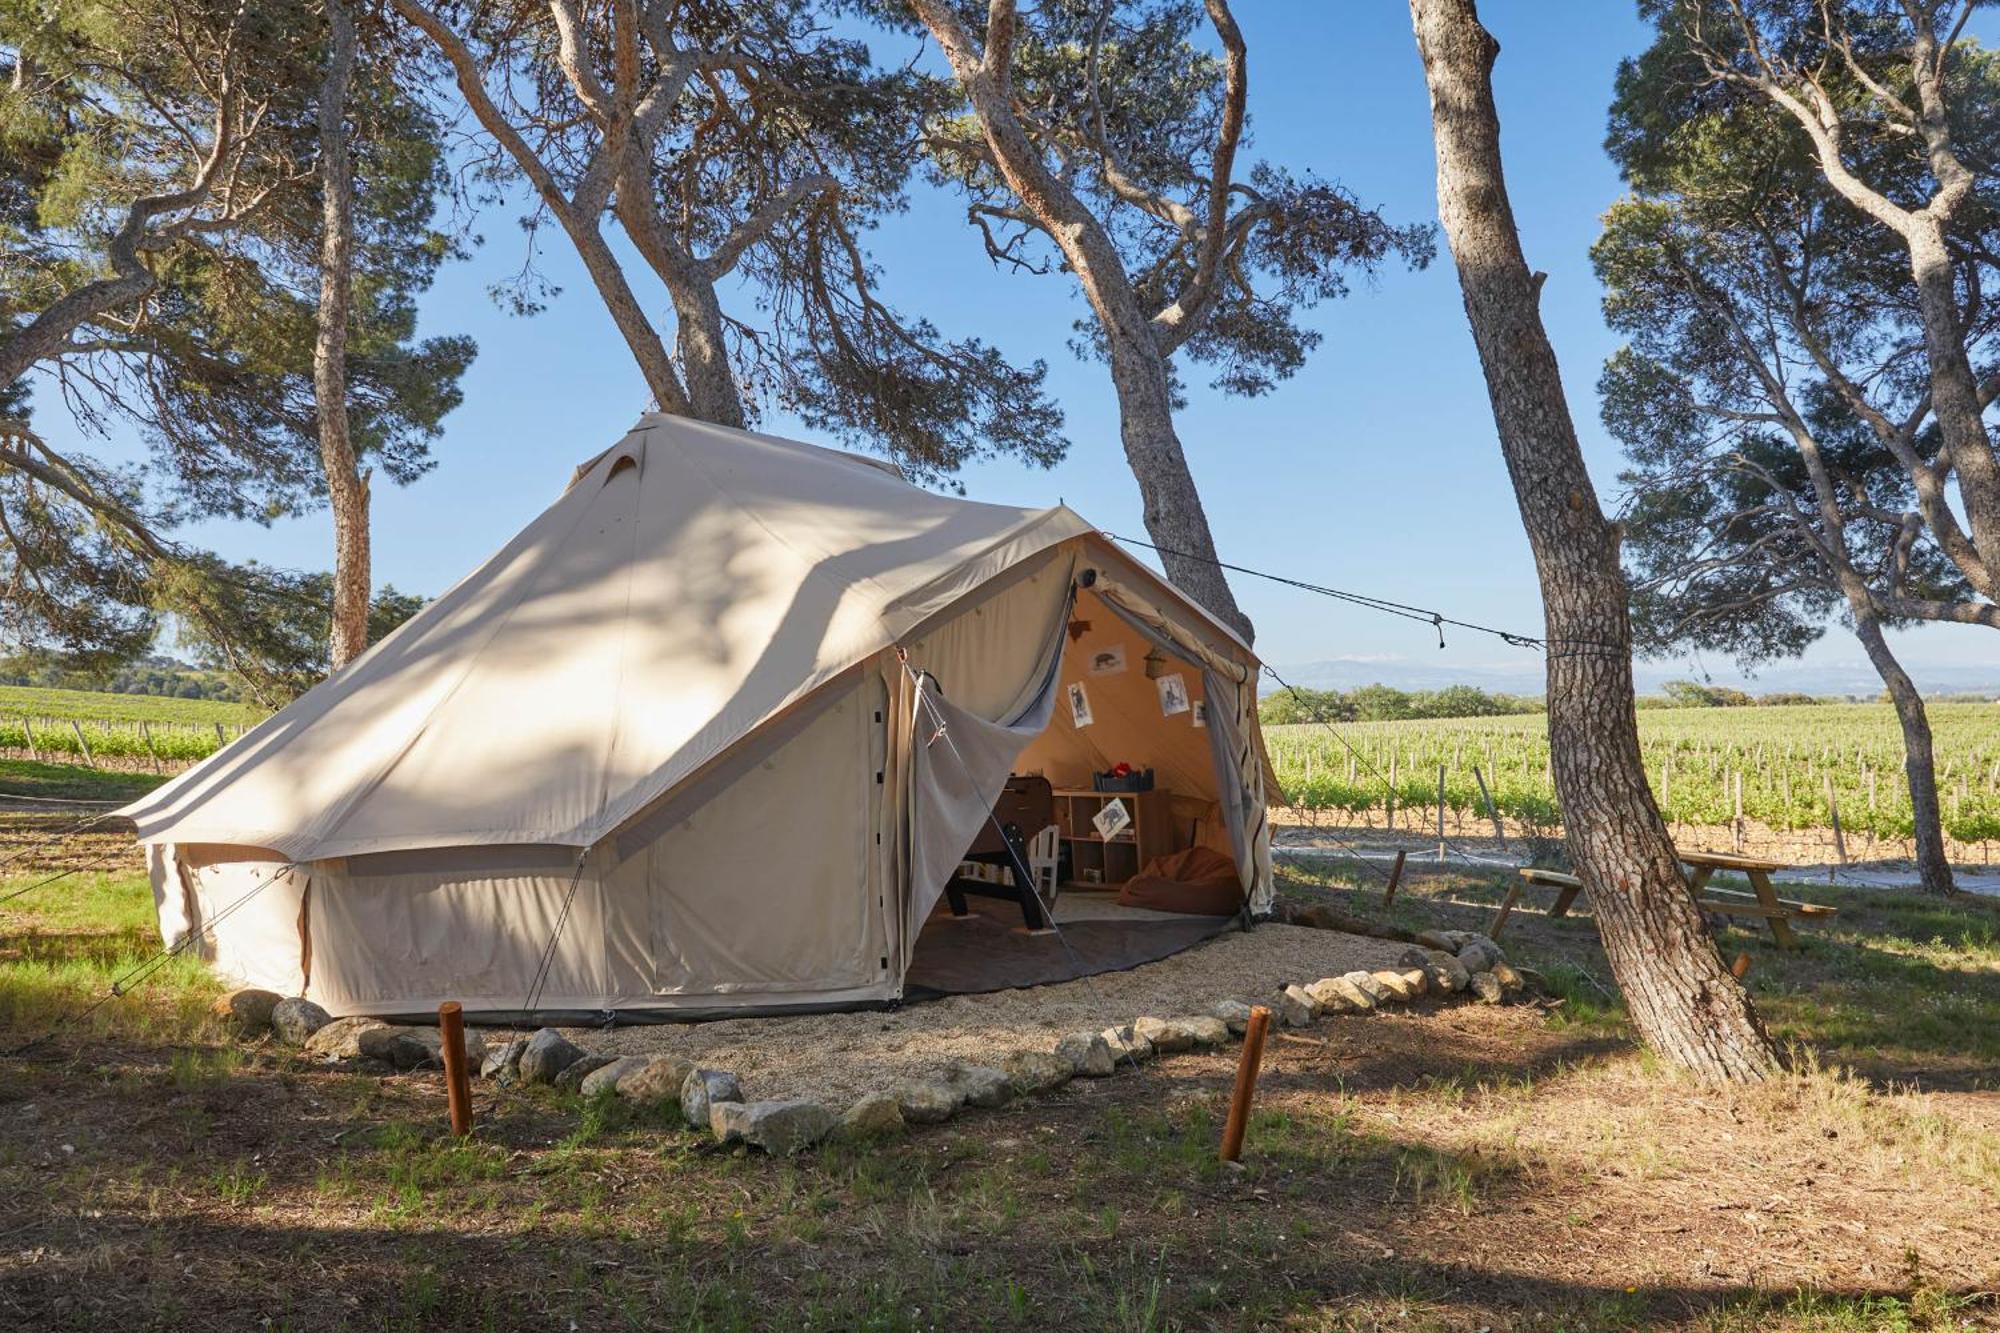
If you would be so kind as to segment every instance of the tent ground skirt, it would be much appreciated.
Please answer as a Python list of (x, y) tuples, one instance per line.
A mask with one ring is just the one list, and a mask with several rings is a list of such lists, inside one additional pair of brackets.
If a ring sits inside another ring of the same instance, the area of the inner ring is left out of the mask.
[(1240, 918), (1177, 915), (1128, 910), (1114, 914), (1064, 899), (1057, 904), (1061, 934), (1024, 932), (1019, 907), (1008, 901), (972, 898), (968, 917), (954, 919), (942, 905), (924, 924), (905, 981), (905, 998), (915, 1000), (953, 994), (973, 994), (1061, 983), (1086, 975), (1127, 970), (1172, 956), (1240, 924)]

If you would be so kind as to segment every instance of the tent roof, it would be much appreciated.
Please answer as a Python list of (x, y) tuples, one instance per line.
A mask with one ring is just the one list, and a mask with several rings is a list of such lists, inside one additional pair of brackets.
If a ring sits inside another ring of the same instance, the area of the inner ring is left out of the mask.
[(125, 808), (144, 841), (259, 845), (297, 861), (411, 848), (519, 843), (592, 844), (792, 702), (895, 642), (921, 621), (1030, 555), (1091, 530), (1068, 508), (1022, 509), (937, 496), (870, 459), (674, 417), (645, 416), (618, 445), (585, 464), (564, 494), (496, 555), (363, 656), (203, 764)]

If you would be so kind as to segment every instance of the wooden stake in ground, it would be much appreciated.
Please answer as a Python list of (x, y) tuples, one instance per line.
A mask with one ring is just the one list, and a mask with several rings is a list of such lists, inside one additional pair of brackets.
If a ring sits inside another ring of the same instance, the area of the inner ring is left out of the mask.
[(1627, 587), (1619, 559), (1620, 532), (1603, 514), (1581, 453), (1555, 356), (1539, 315), (1540, 276), (1527, 266), (1506, 190), (1491, 72), (1500, 47), (1479, 21), (1474, 0), (1409, 0), (1431, 102), (1441, 222), (1450, 245), (1508, 471), (1536, 563), (1545, 607), (1550, 766), (1575, 873), (1591, 887), (1593, 911), (1613, 971), (1640, 1036), (1666, 1060), (1710, 1082), (1761, 1080), (1777, 1067), (1776, 1050), (1706, 931), (1651, 793), (1638, 742)]
[(1407, 854), (1406, 850), (1398, 849), (1385, 891), (1382, 904), (1385, 909), (1390, 905), (1398, 889)]
[(454, 1136), (466, 1138), (472, 1131), (472, 1118), (462, 1008), (458, 1001), (445, 1001), (438, 1009), (442, 1060), (444, 1065), (451, 1129)]
[(1261, 1064), (1261, 1056), (1271, 1017), (1269, 1007), (1257, 1006), (1252, 1008), (1246, 1029), (1228, 1115), (1219, 1154), (1221, 1161), (1234, 1162), (1239, 1160), (1256, 1082)]
[(1493, 824), (1496, 839), (1504, 848), (1505, 844), (1504, 827), (1493, 798), (1479, 767), (1475, 766), (1472, 771), (1488, 813)]

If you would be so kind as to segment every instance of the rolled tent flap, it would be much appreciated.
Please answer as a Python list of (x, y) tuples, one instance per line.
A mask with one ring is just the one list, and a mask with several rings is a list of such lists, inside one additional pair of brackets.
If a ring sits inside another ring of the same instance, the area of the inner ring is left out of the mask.
[(991, 815), (1021, 750), (1049, 725), (1057, 695), (1068, 603), (1066, 599), (1039, 660), (1039, 685), (1011, 718), (1001, 721), (986, 720), (946, 699), (933, 677), (911, 666), (915, 681), (912, 719), (910, 909), (904, 920), (906, 957), (960, 860)]
[(1215, 649), (1166, 614), (1146, 596), (1100, 573), (1091, 582), (1091, 589), (1104, 604), (1152, 644), (1202, 666), (1203, 687), (1210, 704), (1208, 729), (1223, 809), (1248, 906), (1253, 913), (1269, 912), (1275, 896), (1264, 780), (1265, 764), (1257, 706), (1255, 669)]

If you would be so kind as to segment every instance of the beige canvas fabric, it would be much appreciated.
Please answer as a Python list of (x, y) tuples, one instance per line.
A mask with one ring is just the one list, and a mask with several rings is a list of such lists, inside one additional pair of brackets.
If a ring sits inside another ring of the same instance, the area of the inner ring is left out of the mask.
[(264, 846), (296, 860), (424, 847), (529, 843), (590, 844), (778, 712), (1021, 560), (1089, 529), (1072, 510), (1024, 510), (931, 495), (865, 459), (682, 419), (654, 415), (594, 462), (560, 498), (496, 556), (355, 663), (201, 766), (126, 808), (143, 840)]
[[(492, 559), (354, 664), (201, 766), (127, 808), (148, 847), (162, 929), (235, 979), (313, 998), (335, 1014), (418, 1015), (451, 998), (476, 1014), (549, 1013), (729, 1013), (895, 999), (923, 919), (1008, 775), (1041, 747), (1064, 746), (1060, 681), (1090, 637), (1124, 633), (1096, 594), (1074, 592), (1085, 571), (1113, 570), (1131, 598), (1170, 620), (1197, 699), (1219, 665), (1254, 683), (1254, 657), (1222, 627), (1109, 545), (1068, 509), (1020, 510), (928, 494), (876, 461), (674, 418), (647, 417), (620, 444), (581, 467), (562, 497)], [(1227, 818), (1216, 764), (1184, 717), (1162, 727), (1148, 681), (1113, 747), (1170, 772), (1210, 823)], [(1099, 627), (1081, 645), (1070, 632), (1072, 596), (1085, 598)], [(1110, 756), (1070, 740), (1062, 760), (1083, 772)], [(1239, 855), (1247, 880), (1268, 890), (1268, 861)], [(1247, 824), (1206, 840), (1246, 849)], [(956, 745), (927, 744), (941, 713)]]

